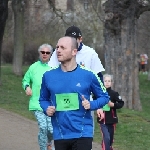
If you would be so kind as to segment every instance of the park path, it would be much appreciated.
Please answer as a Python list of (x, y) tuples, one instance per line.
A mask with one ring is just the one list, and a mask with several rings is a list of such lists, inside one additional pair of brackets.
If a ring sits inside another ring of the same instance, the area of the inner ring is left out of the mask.
[[(25, 118), (16, 114), (5, 110), (0, 108), (0, 150), (39, 150), (37, 139), (38, 127), (36, 122)], [(96, 143), (93, 143), (93, 150), (101, 150), (100, 147), (100, 145)]]

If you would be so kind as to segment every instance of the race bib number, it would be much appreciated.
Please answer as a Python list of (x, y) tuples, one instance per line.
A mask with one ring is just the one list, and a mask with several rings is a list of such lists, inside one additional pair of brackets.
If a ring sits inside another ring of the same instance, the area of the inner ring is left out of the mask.
[(79, 105), (78, 94), (76, 93), (64, 93), (62, 94), (56, 94), (56, 106), (57, 104), (56, 109), (56, 111), (64, 111), (71, 110), (75, 110), (79, 109)]

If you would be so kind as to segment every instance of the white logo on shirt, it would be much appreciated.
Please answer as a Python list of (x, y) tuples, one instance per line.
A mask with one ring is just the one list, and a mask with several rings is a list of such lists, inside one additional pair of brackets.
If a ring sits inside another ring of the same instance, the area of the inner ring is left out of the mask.
[(81, 87), (81, 84), (79, 83), (78, 82), (76, 86)]
[(118, 96), (119, 99), (121, 99), (121, 96)]

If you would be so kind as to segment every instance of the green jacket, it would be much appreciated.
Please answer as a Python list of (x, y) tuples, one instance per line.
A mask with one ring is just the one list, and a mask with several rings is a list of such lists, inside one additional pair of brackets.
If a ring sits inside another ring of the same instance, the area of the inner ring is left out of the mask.
[(25, 91), (26, 84), (27, 85), (29, 85), (31, 87), (32, 91), (32, 96), (30, 97), (29, 106), (29, 110), (42, 110), (42, 108), (40, 106), (39, 101), (40, 91), (43, 74), (47, 71), (50, 70), (50, 65), (49, 67), (47, 63), (43, 63), (40, 61), (38, 61), (36, 62), (30, 66), (26, 73), (25, 73), (24, 77), (22, 81), (22, 85)]

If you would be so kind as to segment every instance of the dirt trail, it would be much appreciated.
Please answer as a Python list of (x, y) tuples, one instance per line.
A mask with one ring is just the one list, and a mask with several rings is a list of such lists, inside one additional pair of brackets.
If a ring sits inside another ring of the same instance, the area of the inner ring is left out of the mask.
[[(36, 122), (25, 118), (14, 113), (7, 111), (3, 109), (0, 109), (0, 150), (39, 150), (37, 139), (38, 127)], [(96, 143), (93, 143), (93, 150), (100, 150), (100, 145)]]

